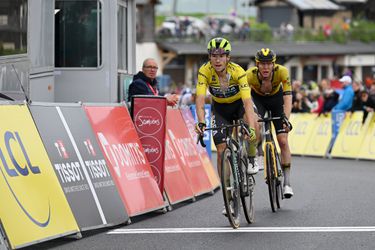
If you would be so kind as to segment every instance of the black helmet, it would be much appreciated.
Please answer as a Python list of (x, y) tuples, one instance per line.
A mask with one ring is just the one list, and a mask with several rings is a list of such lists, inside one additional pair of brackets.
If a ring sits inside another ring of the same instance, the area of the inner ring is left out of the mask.
[(210, 40), (207, 46), (208, 53), (211, 54), (229, 54), (231, 50), (231, 45), (227, 39), (219, 37), (218, 37)]
[(262, 48), (261, 50), (257, 51), (256, 56), (255, 54), (255, 59), (257, 63), (260, 62), (273, 62), (273, 64), (276, 60), (276, 55), (273, 51), (268, 48)]

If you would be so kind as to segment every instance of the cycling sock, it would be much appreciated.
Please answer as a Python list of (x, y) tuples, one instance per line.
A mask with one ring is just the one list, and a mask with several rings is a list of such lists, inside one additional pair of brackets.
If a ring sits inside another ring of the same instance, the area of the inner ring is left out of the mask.
[(284, 186), (288, 185), (289, 187), (290, 185), (290, 169), (291, 165), (290, 163), (288, 164), (282, 164), (282, 168), (284, 177)]
[(250, 157), (254, 157), (256, 156), (257, 146), (255, 143), (249, 143), (248, 148), (248, 156)]

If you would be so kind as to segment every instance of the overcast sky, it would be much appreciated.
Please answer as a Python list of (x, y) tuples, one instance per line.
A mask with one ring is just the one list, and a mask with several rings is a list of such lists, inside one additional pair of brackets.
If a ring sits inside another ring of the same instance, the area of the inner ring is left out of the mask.
[[(174, 0), (177, 1), (177, 12), (181, 13), (194, 13), (198, 12), (202, 13), (225, 14), (229, 14), (236, 8), (233, 6), (237, 5), (237, 14), (243, 16), (247, 13), (248, 16), (255, 15), (255, 12), (253, 8), (251, 9), (248, 7), (246, 8), (241, 5), (245, 2), (248, 2), (248, 0)], [(173, 0), (161, 0), (161, 4), (157, 5), (156, 8), (157, 13), (169, 14), (173, 12), (172, 11)]]

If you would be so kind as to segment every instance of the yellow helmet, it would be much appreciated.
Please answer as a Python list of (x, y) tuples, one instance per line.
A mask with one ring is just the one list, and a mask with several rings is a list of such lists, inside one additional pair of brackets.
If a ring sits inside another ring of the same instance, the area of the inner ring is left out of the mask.
[(273, 51), (268, 48), (263, 48), (260, 50), (258, 50), (255, 56), (256, 63), (257, 62), (273, 62), (273, 64), (276, 60), (276, 55)]
[(207, 48), (209, 54), (230, 54), (231, 48), (231, 46), (228, 40), (224, 38), (218, 37), (217, 38), (213, 38), (213, 39), (209, 41)]

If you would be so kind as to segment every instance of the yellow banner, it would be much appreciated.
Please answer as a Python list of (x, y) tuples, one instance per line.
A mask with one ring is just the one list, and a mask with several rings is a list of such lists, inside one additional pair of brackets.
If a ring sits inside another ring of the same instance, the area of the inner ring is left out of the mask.
[(305, 148), (305, 150), (304, 155), (313, 156), (320, 156), (324, 157), (326, 154), (328, 150), (332, 135), (332, 125), (331, 116), (329, 113), (327, 116), (323, 115), (320, 116), (315, 118), (313, 127), (311, 131), (311, 135)]
[(375, 160), (375, 117), (374, 113), (370, 113), (366, 120), (366, 124), (364, 124), (368, 126), (367, 132), (365, 136), (359, 151), (358, 156), (359, 159), (366, 159)]
[(331, 154), (332, 158), (333, 157), (357, 158), (362, 142), (367, 131), (368, 125), (362, 125), (363, 112), (357, 111), (351, 115), (347, 115), (341, 126), (338, 134), (333, 146)]
[(293, 118), (291, 119), (293, 127), (293, 129), (289, 134), (289, 143), (290, 149), (292, 154), (301, 155), (305, 154), (305, 148), (312, 134), (313, 129), (314, 129), (316, 114), (304, 113), (302, 114), (293, 114)]
[(2, 105), (0, 108), (0, 115), (2, 119), (0, 127), (0, 198), (1, 202), (0, 209), (0, 217), (12, 248), (20, 247), (49, 238), (54, 238), (79, 231), (77, 224), (56, 176), (27, 106), (23, 105)]

